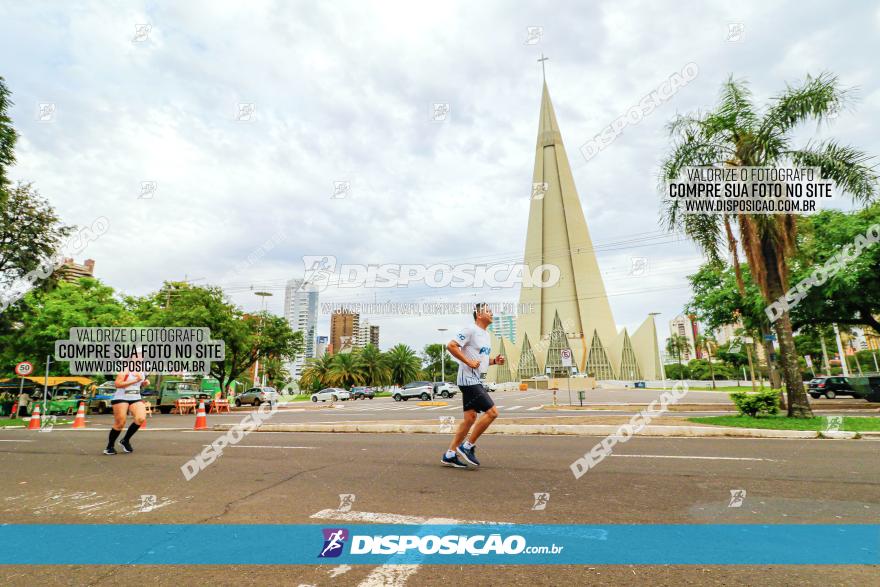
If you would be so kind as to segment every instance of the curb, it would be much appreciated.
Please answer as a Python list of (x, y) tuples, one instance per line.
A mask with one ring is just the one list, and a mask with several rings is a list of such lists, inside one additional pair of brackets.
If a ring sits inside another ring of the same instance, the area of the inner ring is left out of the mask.
[[(857, 438), (859, 434), (852, 432), (824, 432), (716, 427), (684, 426), (646, 426), (636, 435), (654, 437), (776, 438), (787, 438), (806, 439), (827, 438), (848, 439)], [(356, 423), (316, 424), (302, 423), (300, 424), (264, 424), (253, 430), (259, 432), (305, 432), (328, 433), (404, 433), (449, 434), (440, 430), (440, 425), (385, 423)], [(560, 424), (532, 425), (497, 424), (486, 430), (486, 434), (540, 435), (606, 436), (616, 434), (621, 426), (614, 425), (564, 425)], [(224, 424), (214, 426), (213, 430), (220, 431), (229, 430), (233, 425)]]
[(427, 401), (423, 402), (418, 402), (417, 405), (425, 407), (430, 406), (449, 406), (448, 402), (436, 401)]

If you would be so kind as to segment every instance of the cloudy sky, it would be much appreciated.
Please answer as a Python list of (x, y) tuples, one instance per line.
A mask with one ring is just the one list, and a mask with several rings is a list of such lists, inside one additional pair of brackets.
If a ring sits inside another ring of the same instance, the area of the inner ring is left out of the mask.
[[(872, 128), (880, 116), (876, 55), (880, 54), (880, 10), (876, 3), (738, 2), (728, 5), (687, 2), (510, 3), (324, 2), (212, 2), (54, 2), (0, 3), (0, 71), (14, 95), (13, 120), (21, 135), (13, 177), (32, 182), (68, 223), (86, 227), (104, 215), (111, 228), (78, 257), (96, 259), (96, 276), (122, 292), (145, 295), (170, 279), (221, 285), (245, 310), (260, 308), (251, 288), (273, 292), (268, 308), (281, 313), (285, 280), (303, 275), (303, 255), (334, 255), (340, 263), (436, 263), (518, 261), (524, 246), (541, 86), (540, 53), (546, 54), (548, 83), (618, 325), (635, 328), (651, 310), (660, 312), (661, 332), (688, 299), (686, 277), (701, 261), (693, 246), (660, 232), (656, 170), (669, 144), (662, 127), (674, 114), (712, 106), (721, 82), (731, 74), (748, 79), (761, 102), (809, 74), (829, 70), (858, 91), (855, 104), (829, 127), (799, 129), (801, 138), (832, 136), (880, 154), (880, 139)], [(577, 149), (687, 63), (698, 64), (697, 78), (587, 162)], [(394, 289), (323, 291), (321, 302), (391, 301), (516, 301), (518, 290)], [(458, 327), (461, 318), (367, 316), (382, 328), (382, 347), (401, 341), (419, 348), (438, 337), (436, 327)], [(646, 275), (632, 276), (633, 257), (647, 259)], [(432, 120), (433, 104), (449, 104), (445, 121)], [(332, 198), (337, 182), (350, 182), (344, 198)], [(322, 315), (318, 334), (328, 334), (327, 315)], [(528, 36), (529, 27), (540, 27), (540, 38)]]

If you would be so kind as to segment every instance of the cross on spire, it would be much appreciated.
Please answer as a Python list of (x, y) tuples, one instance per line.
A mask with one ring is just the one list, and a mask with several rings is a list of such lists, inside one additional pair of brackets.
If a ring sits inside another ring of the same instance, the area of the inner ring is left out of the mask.
[(550, 58), (546, 58), (541, 52), (541, 58), (537, 60), (537, 61), (541, 63), (542, 69), (542, 76), (544, 81), (546, 81), (545, 64), (543, 63), (549, 59)]

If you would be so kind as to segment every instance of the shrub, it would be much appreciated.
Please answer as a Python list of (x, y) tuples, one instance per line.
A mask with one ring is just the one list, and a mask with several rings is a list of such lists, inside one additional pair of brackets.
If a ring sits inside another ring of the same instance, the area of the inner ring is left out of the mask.
[(736, 406), (740, 414), (755, 417), (759, 415), (776, 415), (779, 411), (779, 390), (768, 390), (753, 394), (742, 392), (734, 392), (729, 395)]

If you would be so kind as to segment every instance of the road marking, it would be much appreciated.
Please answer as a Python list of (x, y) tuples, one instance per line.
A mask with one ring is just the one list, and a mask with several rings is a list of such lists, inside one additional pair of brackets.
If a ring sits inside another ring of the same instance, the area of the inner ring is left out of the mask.
[(33, 442), (33, 440), (17, 439), (2, 439), (0, 442)]
[(447, 406), (442, 406), (438, 407), (435, 407), (427, 408), (426, 412), (427, 411), (433, 411), (440, 410), (444, 410), (448, 408)]
[(334, 509), (326, 509), (317, 512), (309, 517), (316, 519), (324, 519), (357, 522), (365, 522), (385, 524), (395, 524), (422, 525), (426, 524), (445, 525), (479, 524), (484, 525), (507, 525), (511, 523), (486, 521), (471, 521), (446, 518), (429, 517), (385, 513), (350, 511), (342, 511)]
[(696, 456), (674, 455), (648, 455), (626, 454), (611, 454), (611, 457), (651, 458), (683, 459), (706, 460), (724, 460), (747, 461), (759, 461), (778, 462), (778, 460), (774, 459), (743, 457), (730, 457), (708, 456)]
[(506, 411), (513, 411), (521, 408), (525, 406), (520, 405), (516, 405), (506, 409), (508, 410)]
[[(314, 449), (318, 447), (306, 446), (287, 446), (265, 445), (228, 445), (228, 447), (235, 448), (266, 448), (289, 449)], [(204, 444), (205, 447), (212, 446), (208, 444)]]
[(534, 411), (541, 410), (543, 406), (537, 406), (533, 407), (529, 407), (527, 411)]
[[(433, 518), (385, 513), (343, 511), (331, 509), (324, 509), (309, 517), (316, 519), (324, 519), (392, 524), (423, 525), (427, 524), (436, 525), (485, 524), (497, 525), (506, 523), (479, 521), (466, 521), (444, 518)], [(387, 564), (376, 568), (360, 583), (358, 587), (401, 587), (405, 585), (408, 578), (418, 571), (420, 565), (416, 564)]]

